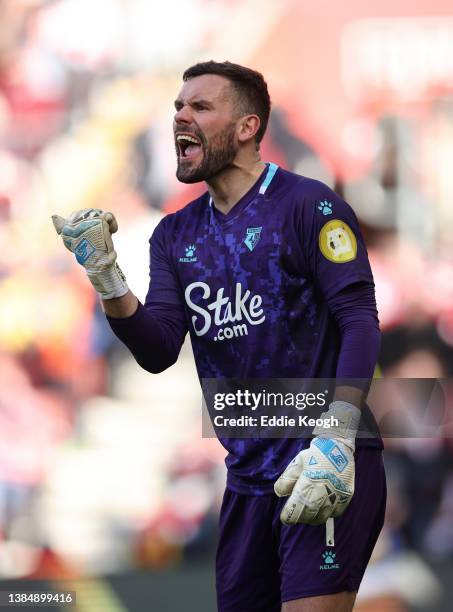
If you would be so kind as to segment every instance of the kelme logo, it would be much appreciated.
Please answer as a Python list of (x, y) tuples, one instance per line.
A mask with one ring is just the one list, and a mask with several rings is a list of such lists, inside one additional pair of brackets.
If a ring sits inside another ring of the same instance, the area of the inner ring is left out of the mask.
[(328, 570), (339, 569), (340, 565), (339, 564), (335, 562), (336, 554), (335, 552), (331, 551), (325, 551), (322, 555), (322, 559), (324, 563), (320, 565), (320, 570)]
[(332, 214), (333, 207), (332, 203), (326, 200), (325, 201), (321, 201), (318, 206), (318, 210), (321, 211), (324, 216), (328, 216)]
[(196, 262), (197, 261), (197, 257), (195, 256), (196, 246), (192, 244), (186, 247), (185, 248), (185, 256), (179, 258), (179, 262), (190, 263)]

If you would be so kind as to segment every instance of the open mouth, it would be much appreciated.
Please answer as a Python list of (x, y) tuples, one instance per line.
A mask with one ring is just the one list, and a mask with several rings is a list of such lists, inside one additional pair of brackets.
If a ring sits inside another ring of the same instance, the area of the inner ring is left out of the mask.
[(201, 142), (195, 137), (191, 135), (187, 134), (177, 134), (176, 139), (177, 147), (180, 158), (191, 159), (195, 157), (200, 153), (202, 149)]

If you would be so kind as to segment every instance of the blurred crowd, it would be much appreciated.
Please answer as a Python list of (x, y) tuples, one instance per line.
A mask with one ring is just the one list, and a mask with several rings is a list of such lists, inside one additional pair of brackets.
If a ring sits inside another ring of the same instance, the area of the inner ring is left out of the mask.
[[(204, 190), (202, 185), (182, 186), (176, 180), (171, 128), (172, 104), (184, 67), (215, 53), (214, 38), (226, 18), (256, 2), (191, 0), (185, 8), (198, 17), (192, 31), (171, 19), (178, 2), (171, 1), (156, 20), (156, 3), (134, 0), (2, 0), (0, 10), (0, 577), (64, 577), (121, 571), (135, 567), (166, 568), (193, 558), (211, 558), (215, 547), (215, 525), (224, 482), (223, 450), (215, 440), (201, 439), (200, 397), (189, 346), (185, 346), (179, 364), (157, 378), (142, 372), (110, 331), (91, 288), (78, 264), (63, 249), (50, 223), (50, 215), (93, 206), (114, 211), (121, 228), (115, 242), (121, 265), (135, 294), (144, 299), (148, 280), (148, 237), (163, 214), (177, 209)], [(369, 162), (360, 173), (340, 170), (293, 119), (297, 92), (278, 95), (261, 155), (291, 170), (325, 181), (352, 205), (361, 223), (370, 254), (383, 335), (380, 375), (397, 378), (449, 378), (453, 368), (453, 175), (450, 168), (453, 149), (453, 87), (435, 91), (419, 105), (416, 100), (405, 106), (380, 103), (377, 121), (360, 119), (344, 131), (345, 148), (357, 147)], [(392, 602), (395, 610), (435, 600), (443, 586), (430, 568), (431, 563), (453, 563), (453, 441), (440, 432), (434, 439), (386, 439), (389, 493), (386, 525), (364, 584), (362, 605), (371, 611), (373, 601)], [(172, 24), (171, 45), (161, 31)], [(247, 56), (230, 58), (247, 63)]]

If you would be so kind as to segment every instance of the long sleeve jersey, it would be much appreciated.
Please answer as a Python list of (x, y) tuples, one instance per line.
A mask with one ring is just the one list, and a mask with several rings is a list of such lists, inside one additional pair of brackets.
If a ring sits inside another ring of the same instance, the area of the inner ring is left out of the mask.
[[(151, 372), (159, 372), (175, 362), (188, 330), (191, 338), (199, 378), (371, 378), (377, 358), (380, 338), (372, 275), (364, 242), (355, 216), (350, 206), (324, 184), (267, 164), (265, 171), (253, 186), (227, 214), (221, 214), (206, 193), (181, 210), (162, 219), (150, 239), (150, 285), (146, 301), (131, 318), (109, 320), (112, 329), (130, 349), (140, 365)], [(227, 450), (228, 486), (235, 491), (258, 495), (271, 493), (273, 483), (287, 464), (309, 441), (291, 438), (243, 439), (220, 438)], [(382, 448), (382, 440), (374, 437), (358, 440), (358, 444)]]

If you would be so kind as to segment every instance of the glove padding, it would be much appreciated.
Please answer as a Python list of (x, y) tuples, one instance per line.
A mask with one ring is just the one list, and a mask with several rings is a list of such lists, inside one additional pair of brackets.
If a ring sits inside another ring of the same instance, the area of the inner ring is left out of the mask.
[(118, 227), (117, 221), (112, 213), (93, 208), (88, 208), (74, 212), (66, 219), (57, 215), (52, 215), (52, 220), (57, 233), (62, 236), (63, 242), (67, 249), (74, 253), (78, 262), (85, 267), (88, 276), (95, 289), (103, 299), (119, 298), (129, 291), (124, 275), (116, 262), (117, 254), (114, 248), (111, 235), (117, 231)]
[(317, 426), (313, 431), (314, 437), (309, 448), (300, 452), (287, 467), (274, 486), (275, 493), (280, 497), (290, 496), (282, 510), (280, 517), (283, 524), (292, 525), (302, 523), (317, 525), (325, 523), (328, 518), (340, 516), (346, 509), (354, 493), (355, 468), (354, 455), (356, 434), (360, 423), (360, 410), (355, 406), (345, 401), (335, 401), (329, 406), (329, 410), (320, 417), (331, 424), (326, 427)]
[(336, 439), (314, 438), (311, 443), (309, 448), (302, 451), (294, 458), (274, 485), (275, 493), (280, 497), (290, 496), (282, 510), (280, 516), (282, 522), (287, 525), (302, 523), (317, 525), (325, 523), (328, 518), (340, 516), (346, 509), (354, 492), (355, 465), (353, 452), (346, 444)]

